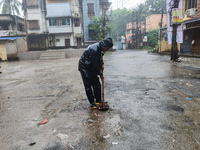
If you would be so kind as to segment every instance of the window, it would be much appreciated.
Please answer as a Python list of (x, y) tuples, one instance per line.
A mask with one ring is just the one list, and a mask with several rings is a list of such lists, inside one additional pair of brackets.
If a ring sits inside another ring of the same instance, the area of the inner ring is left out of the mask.
[(94, 39), (95, 33), (95, 31), (90, 29), (89, 29), (88, 33), (89, 31), (89, 37), (90, 41), (92, 39)]
[(49, 19), (49, 26), (58, 26), (58, 20), (55, 18), (51, 19)]
[(39, 21), (37, 20), (29, 20), (28, 23), (28, 29), (32, 30), (37, 29), (39, 29)]
[(61, 21), (61, 25), (70, 25), (70, 18), (62, 18)]
[(75, 27), (79, 27), (80, 25), (80, 18), (76, 18), (74, 19)]
[(26, 0), (26, 3), (27, 7), (33, 7), (38, 6), (38, 0)]
[(186, 9), (185, 7), (186, 11), (188, 9), (194, 8), (197, 8), (197, 0), (186, 0), (185, 3)]
[(88, 16), (94, 16), (95, 15), (94, 10), (94, 3), (89, 3), (87, 4), (88, 8)]
[(56, 39), (56, 42), (60, 42), (60, 39)]

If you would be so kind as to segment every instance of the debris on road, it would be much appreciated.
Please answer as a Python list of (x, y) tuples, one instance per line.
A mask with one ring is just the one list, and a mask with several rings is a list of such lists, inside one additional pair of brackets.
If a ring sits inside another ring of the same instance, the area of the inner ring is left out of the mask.
[(95, 116), (100, 117), (101, 117), (101, 115), (96, 113), (95, 112)]
[(69, 145), (73, 150), (74, 148), (71, 144), (70, 142)]
[(88, 119), (89, 124), (90, 123), (94, 123), (95, 121), (91, 119)]
[(105, 136), (102, 137), (105, 138), (105, 139), (110, 137), (110, 134), (108, 134)]
[(28, 145), (32, 146), (36, 144), (36, 142), (32, 142), (34, 143), (31, 143)]
[(117, 145), (119, 143), (115, 142), (112, 142), (113, 145)]
[(188, 100), (192, 100), (192, 98), (187, 97), (186, 99)]
[(48, 119), (44, 119), (46, 120), (40, 122), (40, 126), (41, 125), (48, 123)]
[(194, 86), (188, 83), (185, 84), (188, 86)]
[(65, 140), (69, 137), (68, 136), (67, 134), (63, 134), (59, 133), (58, 135), (57, 133), (57, 138), (58, 136), (61, 140)]
[(93, 125), (93, 124), (89, 124), (88, 127), (94, 126)]

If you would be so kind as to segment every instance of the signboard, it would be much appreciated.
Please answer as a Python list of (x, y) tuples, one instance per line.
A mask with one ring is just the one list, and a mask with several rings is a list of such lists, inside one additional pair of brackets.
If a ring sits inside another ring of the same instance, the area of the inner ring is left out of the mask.
[(172, 10), (172, 18), (173, 24), (181, 24), (183, 21), (183, 16), (182, 9), (174, 8)]
[(147, 42), (147, 36), (144, 36), (143, 41), (143, 42)]

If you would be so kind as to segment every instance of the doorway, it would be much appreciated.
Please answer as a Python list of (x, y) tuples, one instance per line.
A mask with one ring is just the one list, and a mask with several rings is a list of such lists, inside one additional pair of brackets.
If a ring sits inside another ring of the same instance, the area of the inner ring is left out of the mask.
[(70, 39), (65, 39), (65, 47), (69, 48), (70, 46)]
[(77, 46), (81, 46), (81, 38), (77, 38)]

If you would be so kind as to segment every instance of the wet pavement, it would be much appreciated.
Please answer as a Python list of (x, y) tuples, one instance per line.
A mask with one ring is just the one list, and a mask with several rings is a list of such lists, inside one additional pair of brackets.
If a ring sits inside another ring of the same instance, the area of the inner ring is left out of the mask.
[[(73, 149), (78, 150), (178, 150), (196, 150), (200, 149), (200, 119), (199, 115), (200, 103), (200, 63), (199, 59), (193, 60), (188, 60), (181, 58), (181, 62), (171, 62), (169, 56), (162, 56), (145, 51), (129, 50), (118, 50), (120, 51), (109, 52), (104, 56), (105, 68), (105, 100), (109, 102), (110, 110), (106, 111), (90, 110), (80, 75), (77, 68), (79, 58), (72, 58), (53, 60), (37, 60), (31, 61), (1, 62), (2, 70), (0, 77), (0, 149), (5, 150), (69, 150)], [(48, 118), (48, 123), (40, 125), (40, 122)]]

